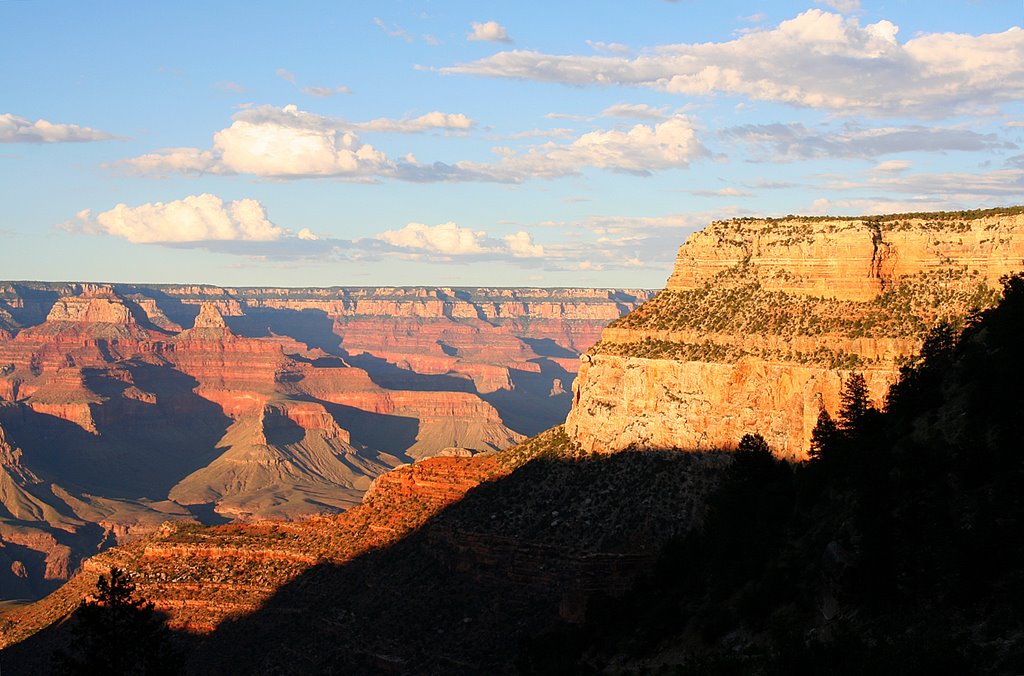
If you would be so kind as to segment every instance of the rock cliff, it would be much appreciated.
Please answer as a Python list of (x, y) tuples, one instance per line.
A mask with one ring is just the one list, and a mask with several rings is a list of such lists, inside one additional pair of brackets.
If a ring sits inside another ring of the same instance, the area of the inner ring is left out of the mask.
[(873, 401), (880, 405), (903, 360), (917, 352), (928, 331), (943, 321), (961, 325), (972, 311), (992, 305), (998, 299), (999, 277), (1024, 269), (1024, 210), (1017, 208), (990, 211), (839, 218), (742, 219), (713, 223), (683, 243), (667, 287), (644, 305), (606, 328), (600, 341), (583, 357), (566, 426), (569, 435), (586, 450), (605, 452), (633, 448), (729, 449), (746, 433), (760, 432), (779, 456), (798, 459), (806, 456), (811, 432), (822, 407), (836, 415), (841, 384), (854, 370), (865, 374)]

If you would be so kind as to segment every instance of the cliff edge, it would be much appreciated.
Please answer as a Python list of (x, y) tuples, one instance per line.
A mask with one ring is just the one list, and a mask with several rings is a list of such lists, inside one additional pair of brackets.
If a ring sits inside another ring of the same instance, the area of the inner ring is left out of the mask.
[(583, 357), (565, 430), (586, 451), (609, 452), (632, 448), (732, 448), (744, 433), (761, 433), (778, 456), (804, 459), (820, 409), (836, 414), (842, 382), (854, 371), (863, 373), (875, 403), (880, 405), (902, 362), (918, 351), (926, 334), (943, 321), (961, 326), (973, 312), (997, 302), (1000, 277), (1024, 269), (1024, 207), (981, 211), (891, 215), (854, 218), (790, 217), (779, 219), (738, 219), (713, 223), (684, 242), (666, 288), (645, 304), (609, 326), (598, 343)]

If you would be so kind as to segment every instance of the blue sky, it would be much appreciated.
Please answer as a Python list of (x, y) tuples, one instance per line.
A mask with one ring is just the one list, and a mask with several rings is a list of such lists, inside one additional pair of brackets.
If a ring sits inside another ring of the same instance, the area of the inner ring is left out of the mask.
[(858, 214), (989, 207), (1024, 203), (1024, 9), (1020, 2), (831, 0), (761, 3), (643, 0), (633, 2), (97, 3), (0, 0), (0, 278), (302, 286), (354, 285), (663, 286), (679, 243), (710, 220), (743, 215)]

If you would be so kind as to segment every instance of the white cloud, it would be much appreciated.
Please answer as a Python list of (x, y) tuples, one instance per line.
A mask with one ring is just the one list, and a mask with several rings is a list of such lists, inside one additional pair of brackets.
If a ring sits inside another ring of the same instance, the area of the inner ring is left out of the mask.
[(362, 143), (354, 130), (401, 133), (413, 133), (436, 129), (464, 131), (472, 128), (474, 122), (464, 115), (433, 112), (416, 118), (401, 120), (380, 119), (365, 123), (352, 123), (299, 110), (295, 105), (289, 105), (280, 109), (270, 106), (259, 106), (236, 113), (230, 126), (214, 133), (212, 149), (172, 148), (118, 162), (110, 166), (126, 168), (140, 173), (162, 175), (173, 173), (253, 174), (257, 176), (282, 178), (337, 177), (355, 180), (368, 180), (393, 173), (395, 164), (371, 145)]
[(430, 130), (465, 131), (473, 128), (474, 122), (465, 115), (436, 112), (404, 120), (381, 119), (355, 124), (302, 111), (292, 104), (281, 109), (266, 105), (237, 112), (230, 127), (214, 133), (212, 149), (174, 148), (123, 160), (108, 166), (150, 175), (185, 174), (243, 174), (282, 179), (330, 177), (359, 181), (393, 178), (415, 182), (466, 181), (520, 182), (532, 178), (552, 178), (579, 174), (583, 169), (593, 168), (644, 175), (661, 170), (687, 167), (692, 161), (709, 155), (687, 116), (677, 114), (654, 125), (637, 124), (628, 129), (594, 130), (567, 141), (528, 145), (523, 151), (500, 146), (493, 150), (501, 157), (493, 162), (420, 163), (410, 153), (401, 161), (390, 160), (384, 153), (361, 141), (354, 131), (412, 133)]
[(390, 230), (379, 234), (377, 238), (393, 246), (453, 256), (485, 253), (487, 250), (483, 244), (487, 232), (460, 227), (452, 221), (434, 226), (417, 223), (411, 223), (398, 230)]
[(124, 167), (141, 174), (160, 175), (166, 175), (171, 173), (192, 174), (196, 175), (209, 173), (214, 174), (233, 173), (217, 161), (214, 151), (186, 148), (169, 148), (161, 149), (157, 152), (146, 154), (133, 158), (116, 162), (108, 166), (115, 168)]
[(646, 176), (655, 171), (686, 167), (693, 161), (710, 154), (699, 140), (689, 117), (677, 115), (653, 126), (638, 124), (627, 130), (598, 130), (585, 133), (568, 143), (548, 142), (530, 147), (521, 153), (504, 146), (492, 149), (502, 158), (493, 164), (464, 161), (442, 166), (407, 165), (400, 168), (407, 180), (481, 180), (517, 182), (532, 178), (551, 178), (579, 174), (583, 169), (594, 168)]
[(342, 86), (329, 87), (321, 86), (304, 86), (301, 91), (306, 94), (311, 96), (323, 98), (338, 95), (346, 95), (351, 93), (350, 87)]
[(434, 111), (415, 118), (398, 119), (382, 118), (352, 125), (356, 130), (369, 132), (404, 133), (418, 133), (435, 129), (458, 131), (470, 131), (474, 126), (474, 121), (462, 113), (453, 114)]
[(72, 124), (55, 124), (43, 119), (39, 119), (33, 122), (26, 118), (9, 113), (0, 115), (0, 143), (46, 143), (89, 142), (109, 140), (115, 138), (111, 134), (90, 128)]
[(594, 50), (600, 52), (619, 54), (625, 54), (630, 52), (630, 48), (626, 45), (619, 43), (609, 43), (587, 40), (584, 42)]
[(471, 41), (483, 41), (509, 43), (512, 42), (505, 27), (495, 21), (491, 20), (486, 22), (476, 22), (472, 23), (472, 31), (467, 35), (467, 39)]
[(374, 17), (373, 21), (375, 25), (387, 34), (388, 36), (398, 38), (408, 43), (414, 42), (413, 36), (404, 28), (395, 24), (388, 24), (378, 17)]
[(712, 197), (746, 197), (751, 196), (750, 192), (731, 187), (727, 187), (716, 190), (694, 190), (686, 191), (691, 194), (699, 196)]
[(526, 153), (508, 158), (505, 169), (544, 176), (573, 174), (585, 167), (591, 167), (644, 175), (656, 170), (686, 167), (693, 160), (708, 155), (707, 151), (700, 142), (689, 117), (678, 115), (653, 126), (638, 124), (627, 130), (599, 130), (586, 133), (567, 144), (547, 143), (532, 149)]
[(572, 128), (564, 127), (547, 129), (533, 129), (506, 135), (498, 138), (509, 140), (517, 140), (527, 138), (564, 138), (573, 135), (574, 131)]
[(385, 155), (367, 144), (362, 144), (353, 133), (339, 129), (333, 120), (298, 110), (293, 104), (279, 110), (268, 107), (247, 110), (237, 115), (231, 126), (214, 134), (214, 150), (219, 156), (221, 164), (231, 172), (276, 177), (337, 176), (355, 177), (373, 175), (389, 164)]
[(884, 20), (862, 26), (857, 20), (813, 8), (770, 29), (750, 31), (728, 42), (677, 44), (648, 49), (636, 57), (556, 55), (532, 51), (507, 50), (473, 62), (442, 69), (447, 72), (587, 85), (646, 87), (684, 95), (741, 95), (753, 100), (773, 101), (849, 114), (939, 116), (989, 109), (1024, 98), (1024, 30), (1014, 27), (1000, 33), (973, 35), (962, 33), (922, 34), (902, 43), (897, 40), (898, 26)]
[(842, 13), (847, 14), (861, 11), (861, 4), (860, 0), (815, 0), (816, 4), (824, 4)]
[(297, 234), (298, 239), (306, 241), (316, 241), (320, 240), (320, 237), (314, 233), (308, 228), (302, 228)]
[(275, 74), (279, 77), (294, 85), (297, 81), (295, 74), (284, 68), (279, 68), (275, 70)]
[(203, 194), (165, 203), (159, 202), (130, 207), (123, 203), (93, 217), (89, 210), (80, 211), (72, 221), (61, 226), (65, 229), (93, 234), (103, 233), (124, 238), (133, 243), (193, 242), (215, 240), (269, 241), (281, 238), (286, 232), (268, 220), (264, 206), (252, 198), (226, 202), (212, 194)]
[(584, 115), (550, 112), (543, 116), (547, 119), (562, 119), (576, 121), (587, 121), (593, 118)]
[(632, 119), (663, 120), (669, 116), (666, 113), (667, 106), (657, 107), (653, 107), (646, 104), (634, 104), (620, 103), (608, 107), (603, 110), (600, 115), (606, 117)]
[(910, 173), (870, 174), (864, 183), (846, 183), (836, 182), (828, 187), (836, 189), (854, 189), (863, 188), (887, 192), (896, 192), (916, 196), (925, 196), (957, 201), (965, 206), (988, 197), (998, 197), (1004, 201), (1008, 199), (1016, 203), (1024, 192), (1024, 171), (1017, 169), (1004, 169), (983, 173), (954, 172), (938, 173)]
[[(389, 230), (377, 235), (376, 239), (400, 250), (399, 255), (416, 254), (432, 254), (438, 260), (447, 260), (454, 257), (470, 257), (483, 260), (523, 259), (540, 258), (545, 255), (544, 247), (533, 242), (532, 236), (524, 230), (498, 239), (490, 237), (486, 231), (462, 227), (451, 221), (433, 226), (417, 223), (410, 223), (398, 230)], [(360, 241), (355, 244), (365, 246), (366, 242)]]
[(913, 164), (908, 160), (887, 160), (877, 164), (876, 166), (872, 168), (872, 171), (878, 173), (898, 173), (906, 170)]
[(754, 146), (765, 160), (774, 162), (805, 159), (870, 157), (903, 152), (978, 151), (1016, 148), (1014, 144), (1000, 140), (995, 134), (981, 134), (966, 129), (918, 126), (874, 128), (865, 128), (849, 124), (834, 132), (816, 131), (798, 123), (788, 124), (775, 123), (746, 125), (720, 130), (722, 138), (741, 141)]
[(514, 234), (506, 236), (503, 239), (507, 246), (508, 250), (514, 257), (527, 258), (534, 258), (544, 256), (544, 250), (543, 246), (533, 242), (532, 237), (527, 231), (519, 231)]

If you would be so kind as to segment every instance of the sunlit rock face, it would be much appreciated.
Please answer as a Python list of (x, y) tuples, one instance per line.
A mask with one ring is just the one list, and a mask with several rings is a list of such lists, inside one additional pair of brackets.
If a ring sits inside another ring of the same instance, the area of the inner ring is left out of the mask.
[(566, 429), (587, 450), (607, 452), (631, 448), (730, 448), (746, 433), (761, 433), (780, 457), (805, 458), (813, 426), (822, 408), (837, 414), (840, 387), (852, 371), (864, 373), (874, 402), (880, 405), (903, 360), (917, 352), (929, 330), (945, 320), (959, 325), (974, 310), (992, 305), (998, 297), (1000, 277), (1024, 269), (1024, 214), (1018, 208), (992, 211), (848, 218), (743, 219), (713, 223), (683, 243), (665, 289), (652, 300), (606, 328), (599, 343), (583, 356)]

